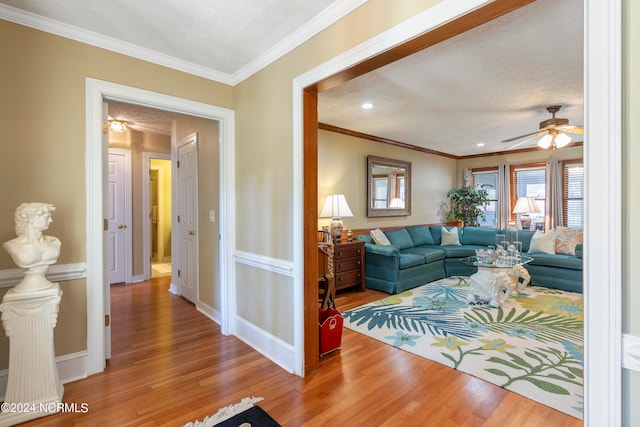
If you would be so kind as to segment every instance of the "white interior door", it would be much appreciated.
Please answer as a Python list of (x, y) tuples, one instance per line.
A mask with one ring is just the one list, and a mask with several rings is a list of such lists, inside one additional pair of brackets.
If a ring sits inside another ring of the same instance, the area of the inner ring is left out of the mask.
[(193, 133), (178, 142), (178, 157), (177, 180), (178, 184), (177, 195), (177, 235), (179, 243), (179, 260), (178, 273), (179, 292), (185, 298), (194, 303), (197, 301), (197, 267), (198, 263), (197, 242), (197, 134)]
[(131, 151), (110, 149), (108, 157), (107, 168), (108, 190), (108, 228), (107, 232), (109, 265), (108, 270), (110, 284), (127, 282), (127, 268), (130, 257), (128, 253), (129, 244), (127, 238), (130, 234), (130, 222), (128, 218), (130, 210), (128, 199), (129, 190), (128, 186), (131, 161)]

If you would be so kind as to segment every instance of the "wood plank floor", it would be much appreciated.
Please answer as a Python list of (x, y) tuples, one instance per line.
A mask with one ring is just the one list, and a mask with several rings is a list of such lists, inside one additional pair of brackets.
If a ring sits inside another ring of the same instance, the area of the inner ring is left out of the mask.
[[(248, 396), (265, 397), (259, 405), (284, 426), (537, 426), (582, 426), (581, 421), (476, 378), (373, 340), (345, 329), (341, 349), (322, 358), (320, 371), (303, 378), (289, 374), (236, 338), (222, 336), (216, 324), (195, 310), (194, 305), (167, 292), (169, 278), (159, 278), (141, 283), (112, 286), (112, 357), (105, 372), (65, 385), (64, 403), (88, 404), (88, 413), (61, 413), (21, 424), (25, 426), (179, 426), (214, 413), (221, 407), (235, 403)], [(368, 290), (364, 292), (346, 292), (337, 296), (336, 305), (342, 311), (380, 298), (386, 294)]]

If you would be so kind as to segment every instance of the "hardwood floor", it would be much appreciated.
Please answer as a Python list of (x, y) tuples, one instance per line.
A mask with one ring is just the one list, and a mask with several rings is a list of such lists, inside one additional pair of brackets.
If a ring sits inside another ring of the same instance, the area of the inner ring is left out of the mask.
[[(61, 413), (22, 424), (26, 426), (179, 426), (214, 413), (221, 407), (235, 403), (248, 396), (265, 397), (259, 405), (284, 426), (582, 426), (581, 421), (476, 378), (373, 340), (345, 329), (341, 349), (322, 358), (319, 371), (304, 378), (289, 374), (236, 338), (222, 336), (216, 324), (195, 310), (194, 305), (167, 292), (169, 278), (159, 278), (141, 283), (112, 286), (112, 357), (105, 372), (76, 382), (65, 384), (64, 403), (87, 404), (87, 413)], [(378, 299), (386, 294), (368, 290), (364, 292), (347, 292), (337, 295), (336, 304), (341, 311)]]

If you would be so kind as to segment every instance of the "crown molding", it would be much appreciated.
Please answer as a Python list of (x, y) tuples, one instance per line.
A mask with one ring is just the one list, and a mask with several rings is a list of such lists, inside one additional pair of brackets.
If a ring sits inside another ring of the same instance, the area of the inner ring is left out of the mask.
[(238, 84), (249, 77), (288, 53), (308, 40), (326, 28), (368, 1), (369, 0), (343, 0), (335, 2), (313, 18), (308, 22), (281, 41), (233, 74), (233, 85)]
[(232, 85), (232, 77), (228, 74), (224, 73), (145, 48), (117, 39), (71, 25), (6, 5), (0, 5), (0, 18), (18, 24), (107, 50), (139, 59), (218, 82)]
[(114, 38), (90, 31), (39, 15), (6, 5), (0, 3), (0, 19), (15, 23), (83, 43), (180, 71), (210, 80), (233, 86), (238, 84), (283, 56), (358, 7), (368, 0), (345, 0), (334, 3), (290, 35), (239, 70), (232, 74), (225, 73), (149, 49)]

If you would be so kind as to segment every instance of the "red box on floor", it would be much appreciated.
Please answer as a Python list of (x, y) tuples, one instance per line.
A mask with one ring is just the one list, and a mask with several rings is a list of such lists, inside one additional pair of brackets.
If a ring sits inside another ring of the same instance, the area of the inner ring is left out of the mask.
[(319, 310), (320, 340), (320, 355), (322, 356), (328, 353), (341, 348), (341, 341), (344, 319), (342, 315), (338, 310), (331, 308), (324, 310)]

